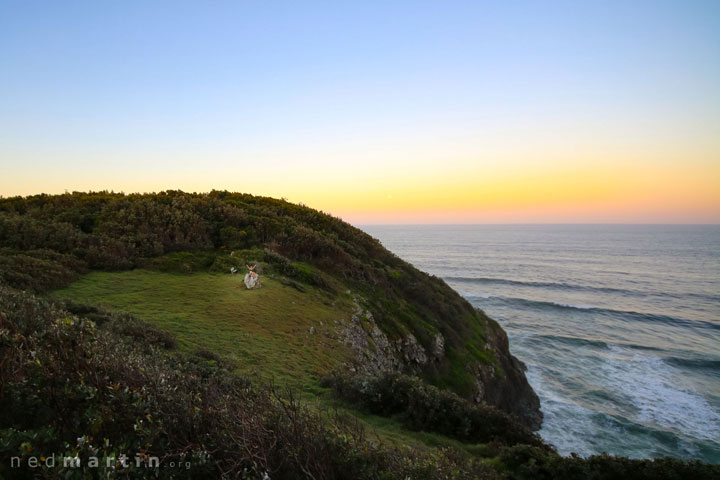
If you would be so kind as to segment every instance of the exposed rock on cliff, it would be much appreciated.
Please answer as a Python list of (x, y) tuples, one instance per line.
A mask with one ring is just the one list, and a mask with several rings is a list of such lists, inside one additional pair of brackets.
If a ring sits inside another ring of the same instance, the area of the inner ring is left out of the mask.
[(351, 368), (355, 371), (373, 375), (384, 371), (401, 372), (416, 374), (421, 372), (423, 366), (428, 363), (428, 356), (425, 350), (411, 333), (405, 335), (392, 341), (378, 326), (371, 312), (363, 309), (355, 300), (355, 310), (349, 322), (341, 321), (338, 331), (339, 339), (356, 353), (356, 362)]
[[(366, 375), (376, 375), (382, 372), (393, 372), (420, 375), (429, 362), (445, 362), (445, 339), (439, 332), (435, 335), (429, 351), (419, 344), (414, 335), (408, 333), (393, 340), (380, 329), (375, 321), (372, 313), (362, 308), (355, 298), (355, 310), (350, 321), (340, 321), (338, 331), (338, 339), (352, 349), (356, 356), (354, 364), (348, 367), (351, 371)], [(489, 364), (478, 362), (466, 366), (475, 376), (475, 390), (470, 400), (479, 403), (487, 403), (518, 417), (522, 422), (534, 430), (540, 429), (542, 421), (539, 399), (527, 381), (524, 373), (526, 369), (525, 365), (510, 353), (507, 335), (495, 321), (482, 314), (488, 336), (485, 349), (492, 353), (493, 362)]]
[(541, 411), (539, 398), (529, 384), (525, 375), (526, 365), (510, 353), (508, 339), (504, 330), (493, 320), (483, 314), (482, 318), (486, 320), (489, 337), (485, 348), (493, 350), (496, 365), (478, 365), (476, 376), (477, 392), (474, 399), (477, 402), (486, 402), (518, 417), (535, 431), (541, 427), (543, 416)]

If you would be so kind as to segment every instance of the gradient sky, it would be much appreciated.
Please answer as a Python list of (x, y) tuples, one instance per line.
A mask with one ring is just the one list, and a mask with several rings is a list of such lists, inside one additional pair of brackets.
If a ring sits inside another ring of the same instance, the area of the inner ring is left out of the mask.
[(308, 2), (238, 1), (231, 2), (133, 1), (0, 1), (0, 196), (80, 190), (151, 191), (170, 189), (193, 191), (225, 189), (287, 198), (337, 215), (354, 223), (511, 223), (515, 222), (720, 223), (720, 1), (567, 1)]

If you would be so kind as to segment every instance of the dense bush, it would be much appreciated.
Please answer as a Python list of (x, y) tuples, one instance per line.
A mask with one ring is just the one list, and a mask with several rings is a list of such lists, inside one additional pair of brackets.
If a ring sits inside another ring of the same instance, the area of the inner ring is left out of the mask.
[(74, 253), (81, 254), (82, 249), (86, 246), (87, 236), (77, 226), (70, 223), (60, 221), (56, 218), (36, 218), (11, 212), (0, 215), (0, 246), (22, 250), (47, 249), (63, 253)]
[(46, 249), (19, 251), (7, 248), (0, 248), (0, 280), (21, 289), (36, 291), (42, 291), (63, 286), (78, 278), (79, 274), (85, 270), (85, 263), (73, 256)]
[(720, 466), (704, 464), (697, 461), (684, 461), (671, 458), (661, 458), (650, 460), (637, 460), (604, 454), (585, 458), (575, 455), (568, 457), (561, 457), (556, 452), (527, 445), (518, 445), (503, 450), (499, 459), (513, 478), (532, 480), (615, 480), (619, 479), (638, 480), (712, 480), (720, 478)]
[[(77, 317), (53, 302), (0, 285), (0, 478), (147, 478), (150, 472), (160, 478), (263, 478), (266, 472), (273, 479), (313, 478), (318, 479), (497, 479), (496, 472), (484, 463), (456, 450), (394, 449), (368, 440), (355, 420), (306, 408), (291, 393), (252, 383), (221, 367), (212, 355), (186, 356), (166, 351), (167, 344), (155, 329), (129, 316), (110, 314), (75, 304), (68, 305), (83, 316)], [(74, 469), (57, 460), (53, 468), (28, 468), (28, 460), (41, 457), (79, 457), (85, 466), (91, 457), (100, 458), (100, 467)], [(136, 455), (160, 457), (161, 467), (153, 470), (135, 464)], [(106, 457), (118, 458), (123, 453), (131, 459), (127, 469), (115, 462), (106, 468)], [(22, 468), (11, 468), (11, 457), (20, 457)], [(103, 319), (100, 325), (85, 318), (93, 314)]]
[(516, 420), (496, 408), (483, 404), (473, 404), (451, 392), (427, 384), (415, 377), (393, 373), (386, 373), (375, 377), (334, 375), (326, 378), (323, 383), (331, 388), (339, 397), (351, 403), (362, 407), (375, 414), (387, 416), (396, 416), (408, 427), (414, 430), (421, 430), (440, 433), (462, 441), (477, 443), (493, 442), (508, 445), (519, 443), (530, 444), (549, 449), (538, 436), (534, 434)]

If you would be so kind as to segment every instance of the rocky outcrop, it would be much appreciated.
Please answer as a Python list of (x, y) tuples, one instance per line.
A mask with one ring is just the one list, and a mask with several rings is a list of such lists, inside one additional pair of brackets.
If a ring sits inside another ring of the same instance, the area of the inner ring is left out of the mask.
[(414, 335), (408, 334), (392, 341), (378, 326), (371, 312), (363, 309), (355, 299), (355, 309), (349, 322), (341, 321), (338, 333), (340, 341), (351, 348), (355, 352), (356, 360), (350, 368), (354, 371), (365, 374), (374, 375), (386, 371), (412, 373), (419, 373), (429, 360), (428, 355), (425, 350), (418, 342)]
[[(389, 338), (378, 326), (371, 312), (363, 309), (355, 298), (355, 308), (350, 321), (340, 320), (337, 331), (338, 339), (355, 353), (355, 362), (347, 367), (353, 372), (368, 375), (376, 375), (382, 372), (399, 372), (409, 374), (419, 374), (431, 362), (442, 363), (445, 358), (445, 339), (439, 332), (434, 336), (430, 347), (426, 350), (410, 332), (396, 339)], [(526, 366), (510, 353), (507, 335), (496, 322), (479, 312), (487, 334), (485, 350), (490, 352), (495, 361), (491, 364), (483, 364), (479, 362), (467, 366), (476, 378), (475, 391), (471, 399), (478, 403), (487, 403), (516, 416), (524, 423), (534, 430), (540, 429), (542, 421), (539, 399), (527, 381), (525, 374)]]
[(523, 363), (510, 353), (507, 335), (497, 322), (489, 318), (482, 312), (481, 317), (485, 323), (488, 337), (485, 347), (492, 351), (496, 361), (494, 365), (477, 365), (475, 374), (476, 380), (476, 392), (474, 398), (475, 402), (484, 402), (497, 407), (520, 418), (524, 423), (534, 430), (541, 428), (543, 416), (540, 410), (540, 400), (528, 382), (524, 372), (528, 369)]

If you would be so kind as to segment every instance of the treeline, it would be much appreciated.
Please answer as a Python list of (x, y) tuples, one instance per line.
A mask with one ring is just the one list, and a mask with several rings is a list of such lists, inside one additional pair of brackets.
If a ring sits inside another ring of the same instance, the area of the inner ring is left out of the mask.
[(155, 194), (128, 195), (104, 192), (5, 198), (0, 200), (0, 245), (25, 250), (42, 248), (75, 255), (85, 261), (90, 268), (111, 269), (133, 268), (140, 258), (160, 256), (170, 252), (208, 250), (221, 248), (238, 249), (269, 245), (283, 255), (325, 263), (346, 276), (362, 276), (363, 264), (373, 258), (392, 262), (392, 256), (367, 235), (346, 223), (314, 210), (271, 198), (225, 192), (212, 192), (208, 194), (190, 194), (174, 191)]

